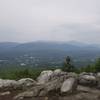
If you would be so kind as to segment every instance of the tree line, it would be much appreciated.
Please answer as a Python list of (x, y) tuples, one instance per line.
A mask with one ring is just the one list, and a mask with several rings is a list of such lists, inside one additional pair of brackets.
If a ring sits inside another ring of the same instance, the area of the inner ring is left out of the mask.
[(84, 67), (80, 67), (80, 68), (75, 67), (72, 63), (72, 59), (68, 56), (67, 56), (63, 64), (62, 70), (68, 72), (78, 72), (76, 73), (85, 72), (92, 72), (97, 73), (95, 72), (100, 72), (100, 58), (97, 58), (94, 64), (90, 64)]

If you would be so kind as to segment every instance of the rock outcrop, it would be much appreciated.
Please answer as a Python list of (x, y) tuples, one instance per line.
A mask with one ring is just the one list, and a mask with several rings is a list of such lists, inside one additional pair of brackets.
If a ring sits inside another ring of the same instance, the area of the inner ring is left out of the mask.
[[(85, 73), (85, 72), (80, 74), (64, 72), (59, 69), (52, 71), (50, 70), (41, 72), (40, 76), (38, 77), (36, 81), (30, 78), (26, 78), (18, 80), (19, 81), (11, 80), (6, 80), (0, 79), (0, 100), (100, 100), (100, 73), (95, 74), (93, 73)], [(9, 98), (11, 99), (8, 99)]]
[(73, 78), (68, 78), (67, 80), (66, 78), (66, 82), (65, 80), (61, 87), (61, 91), (62, 95), (64, 93), (72, 93), (76, 90), (77, 86), (77, 79)]
[(13, 80), (6, 80), (0, 79), (0, 91), (10, 91), (8, 90), (12, 91), (10, 90), (14, 91), (13, 90), (25, 89), (33, 86), (36, 85), (36, 81), (30, 78), (23, 78), (25, 79), (21, 79), (17, 81)]
[(30, 78), (25, 78), (18, 80), (18, 82), (19, 86), (23, 89), (27, 89), (31, 87), (36, 85), (37, 84), (36, 81)]
[(19, 86), (18, 82), (14, 80), (6, 80), (0, 79), (0, 91), (5, 91), (17, 89)]
[(97, 80), (95, 76), (91, 75), (81, 75), (79, 78), (79, 84), (84, 85), (85, 85), (88, 86), (86, 85), (91, 86), (95, 86), (97, 84)]
[(38, 83), (43, 84), (44, 84), (49, 81), (51, 76), (53, 73), (53, 71), (49, 70), (47, 71), (40, 72), (42, 73), (40, 75), (37, 79)]

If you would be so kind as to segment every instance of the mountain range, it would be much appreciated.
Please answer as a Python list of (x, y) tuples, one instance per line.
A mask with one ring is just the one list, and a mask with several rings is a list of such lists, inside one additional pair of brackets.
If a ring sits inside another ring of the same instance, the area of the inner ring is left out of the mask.
[(9, 42), (1, 42), (0, 45), (0, 51), (3, 49), (20, 49), (27, 48), (27, 50), (30, 49), (37, 49), (35, 48), (39, 49), (43, 49), (43, 46), (45, 50), (46, 48), (51, 49), (57, 49), (55, 48), (59, 49), (61, 48), (62, 49), (67, 49), (67, 50), (72, 48), (76, 49), (77, 47), (77, 49), (82, 48), (86, 49), (91, 47), (93, 49), (100, 49), (100, 45), (96, 44), (88, 44), (75, 41), (63, 42), (55, 42), (41, 41), (37, 42), (39, 41), (35, 42), (33, 42), (23, 43)]
[(75, 41), (63, 42), (44, 42), (39, 41), (37, 42), (22, 43), (6, 42), (0, 43), (0, 59), (10, 59), (25, 55), (30, 55), (34, 57), (48, 58), (53, 57), (58, 59), (59, 58), (63, 58), (67, 56), (71, 56), (73, 59), (80, 60), (84, 63), (84, 61), (86, 61), (91, 60), (91, 61), (99, 57), (100, 57), (100, 45), (94, 44), (88, 44)]

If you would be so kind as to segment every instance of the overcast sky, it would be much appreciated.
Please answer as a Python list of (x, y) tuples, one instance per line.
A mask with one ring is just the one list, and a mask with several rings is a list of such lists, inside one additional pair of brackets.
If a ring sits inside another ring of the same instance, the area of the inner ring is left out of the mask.
[(45, 41), (70, 41), (75, 40), (83, 42), (99, 43), (100, 41), (100, 0), (0, 0), (0, 42), (8, 41), (19, 42), (26, 42), (42, 40)]

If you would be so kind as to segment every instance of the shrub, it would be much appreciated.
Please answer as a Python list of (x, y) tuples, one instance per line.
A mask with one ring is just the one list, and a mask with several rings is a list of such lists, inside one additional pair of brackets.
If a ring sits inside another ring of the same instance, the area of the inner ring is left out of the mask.
[(66, 57), (68, 58), (66, 58), (64, 63), (63, 64), (62, 70), (67, 72), (71, 72), (75, 71), (75, 67), (71, 64), (71, 60), (69, 56)]
[(96, 60), (95, 64), (94, 67), (95, 65), (95, 70), (96, 72), (100, 72), (100, 58), (99, 58), (97, 59)]

